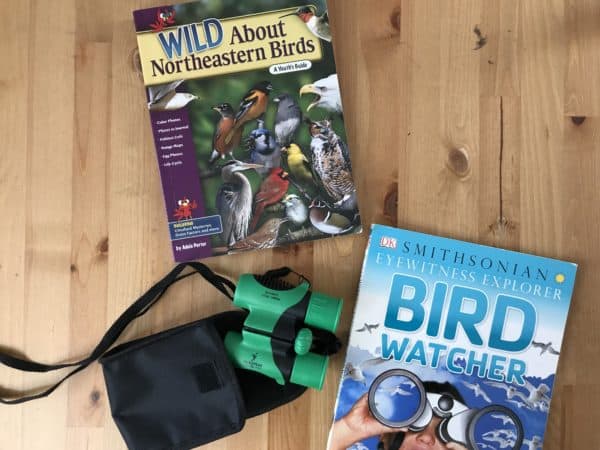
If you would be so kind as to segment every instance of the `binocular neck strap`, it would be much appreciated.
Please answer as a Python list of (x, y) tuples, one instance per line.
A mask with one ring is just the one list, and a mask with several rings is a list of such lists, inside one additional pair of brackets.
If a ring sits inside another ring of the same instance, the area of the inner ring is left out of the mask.
[[(205, 265), (201, 263), (190, 262), (177, 265), (172, 271), (154, 285), (144, 294), (135, 301), (112, 325), (89, 356), (77, 362), (50, 365), (12, 356), (0, 350), (0, 363), (8, 367), (25, 372), (35, 372), (39, 373), (53, 371), (69, 367), (74, 367), (74, 369), (52, 386), (41, 392), (35, 394), (19, 396), (9, 399), (4, 397), (5, 393), (1, 393), (0, 403), (9, 405), (22, 403), (48, 396), (66, 380), (88, 366), (106, 353), (132, 321), (146, 313), (164, 294), (172, 284), (197, 273), (214, 286), (232, 301), (236, 286), (230, 280), (215, 273)], [(192, 271), (182, 275), (183, 271), (189, 267)]]

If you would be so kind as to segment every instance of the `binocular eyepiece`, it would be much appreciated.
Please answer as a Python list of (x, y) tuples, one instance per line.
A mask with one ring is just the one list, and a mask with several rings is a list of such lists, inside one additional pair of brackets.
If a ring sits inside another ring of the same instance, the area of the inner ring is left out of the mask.
[(229, 332), (225, 339), (225, 346), (229, 357), (237, 367), (255, 371), (275, 379), (281, 386), (288, 382), (321, 390), (324, 382), (328, 363), (328, 356), (315, 352), (316, 335), (323, 332), (332, 334), (337, 330), (342, 308), (342, 299), (310, 291), (310, 285), (306, 280), (294, 287), (278, 279), (247, 274), (240, 277), (234, 296), (234, 305), (249, 311), (241, 333)]

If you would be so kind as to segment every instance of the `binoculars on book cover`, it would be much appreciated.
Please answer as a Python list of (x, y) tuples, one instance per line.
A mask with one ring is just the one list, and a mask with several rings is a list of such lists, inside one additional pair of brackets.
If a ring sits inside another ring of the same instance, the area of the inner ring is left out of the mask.
[(305, 280), (295, 287), (277, 278), (273, 278), (247, 274), (240, 277), (235, 293), (234, 305), (249, 311), (242, 333), (230, 332), (225, 337), (225, 346), (230, 358), (237, 367), (258, 372), (275, 379), (279, 384), (283, 385), (289, 382), (321, 390), (325, 378), (328, 362), (328, 356), (315, 352), (316, 335), (322, 331), (334, 333), (338, 325), (342, 307), (342, 300), (311, 291), (309, 283)]

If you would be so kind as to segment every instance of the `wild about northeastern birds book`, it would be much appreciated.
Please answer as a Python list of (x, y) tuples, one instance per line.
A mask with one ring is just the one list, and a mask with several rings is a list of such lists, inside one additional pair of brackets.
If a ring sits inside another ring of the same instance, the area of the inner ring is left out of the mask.
[(326, 2), (321, 0), (308, 4), (295, 0), (205, 0), (196, 2), (134, 11), (139, 51), (166, 206), (169, 232), (176, 261), (186, 261), (216, 255), (273, 247), (295, 242), (360, 232), (361, 226), (346, 137), (340, 88), (334, 57)]
[(576, 264), (378, 225), (374, 225), (364, 262), (356, 308), (328, 446), (329, 450), (392, 450), (457, 449), (480, 450), (521, 449), (536, 450), (542, 448), (557, 366), (577, 268)]

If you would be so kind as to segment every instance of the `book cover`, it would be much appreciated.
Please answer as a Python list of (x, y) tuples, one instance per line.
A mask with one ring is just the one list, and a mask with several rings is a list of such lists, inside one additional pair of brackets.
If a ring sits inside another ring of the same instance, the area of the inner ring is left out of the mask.
[(542, 449), (559, 356), (577, 269), (576, 264), (378, 225), (374, 224), (364, 262), (349, 344), (329, 441), (329, 449), (378, 450), (453, 449)]
[(140, 58), (165, 201), (169, 232), (176, 261), (187, 261), (211, 256), (272, 247), (302, 241), (360, 232), (361, 226), (344, 123), (340, 86), (335, 64), (326, 2), (322, 0), (309, 4), (293, 0), (213, 0), (143, 9), (133, 12)]

